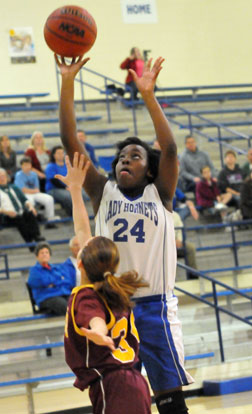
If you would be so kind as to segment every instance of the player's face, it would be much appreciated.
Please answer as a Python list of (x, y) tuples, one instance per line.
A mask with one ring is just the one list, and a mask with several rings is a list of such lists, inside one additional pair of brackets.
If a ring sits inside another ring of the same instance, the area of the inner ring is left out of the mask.
[(122, 149), (120, 153), (118, 162), (116, 166), (116, 177), (118, 185), (123, 189), (129, 189), (138, 187), (148, 183), (147, 177), (148, 165), (148, 159), (147, 152), (141, 145), (130, 144)]

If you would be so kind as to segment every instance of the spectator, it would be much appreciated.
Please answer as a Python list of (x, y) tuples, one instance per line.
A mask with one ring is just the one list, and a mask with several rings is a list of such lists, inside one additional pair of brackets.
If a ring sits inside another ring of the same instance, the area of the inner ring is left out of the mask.
[(249, 148), (247, 154), (248, 161), (242, 166), (242, 170), (243, 176), (244, 179), (251, 175), (250, 174), (252, 170), (252, 148)]
[(125, 59), (121, 64), (120, 67), (122, 69), (127, 69), (128, 73), (125, 81), (126, 87), (126, 89), (130, 89), (131, 93), (131, 98), (134, 100), (138, 100), (137, 96), (138, 90), (135, 83), (133, 79), (133, 77), (129, 70), (129, 69), (133, 69), (139, 77), (141, 77), (143, 73), (144, 65), (144, 61), (140, 51), (138, 47), (133, 47), (130, 51), (130, 56)]
[[(199, 217), (198, 211), (197, 210), (192, 200), (187, 200), (186, 196), (181, 189), (177, 187), (175, 191), (175, 194), (173, 200), (173, 210), (177, 212), (180, 216), (183, 222), (188, 216), (192, 215), (193, 218), (197, 221)], [(160, 145), (159, 144), (157, 140), (155, 140), (152, 147), (159, 151), (161, 151)]]
[(32, 171), (32, 165), (30, 157), (23, 157), (20, 162), (21, 166), (21, 170), (16, 173), (15, 180), (15, 185), (22, 190), (26, 197), (31, 203), (34, 207), (36, 202), (37, 203), (43, 206), (45, 210), (46, 228), (56, 228), (55, 224), (49, 222), (59, 219), (60, 217), (54, 215), (54, 200), (51, 195), (40, 192), (39, 185), (39, 181), (38, 176), (36, 172)]
[[(36, 217), (37, 213), (35, 209), (22, 192), (17, 186), (8, 183), (7, 173), (4, 169), (0, 168), (0, 213), (3, 215), (4, 223), (13, 225), (17, 227), (20, 233), (24, 240), (28, 243), (34, 241), (38, 241), (45, 240), (40, 234), (38, 222)], [(29, 249), (32, 251), (35, 249), (31, 246)]]
[(222, 219), (226, 216), (227, 209), (227, 205), (232, 197), (232, 193), (225, 193), (221, 194), (216, 182), (212, 177), (210, 168), (208, 166), (204, 166), (201, 170), (202, 177), (201, 181), (196, 184), (196, 201), (197, 205), (203, 209), (207, 209), (210, 214), (215, 214), (217, 210), (220, 212)]
[(95, 155), (95, 151), (93, 147), (90, 143), (87, 142), (87, 138), (85, 133), (84, 130), (78, 129), (77, 132), (77, 137), (82, 144), (83, 142), (84, 147), (86, 150), (92, 162), (95, 166), (97, 169), (99, 166), (99, 164), (97, 160)]
[[(187, 242), (183, 243), (183, 234), (181, 229), (175, 229), (178, 227), (183, 227), (183, 223), (178, 213), (174, 212), (173, 211), (173, 216), (175, 231), (175, 237), (177, 252), (177, 257), (180, 258), (185, 258), (186, 255), (186, 257), (187, 265), (193, 269), (197, 269), (196, 256), (196, 252), (194, 244)], [(196, 279), (199, 277), (194, 274), (189, 272), (188, 271), (187, 278), (190, 279)]]
[(0, 137), (0, 167), (4, 169), (5, 169), (11, 180), (13, 182), (15, 174), (17, 170), (16, 161), (16, 151), (12, 150), (9, 138), (5, 135), (4, 135)]
[(177, 212), (180, 216), (182, 221), (184, 221), (187, 217), (191, 215), (196, 221), (199, 219), (199, 214), (193, 202), (193, 201), (187, 199), (186, 195), (177, 187), (175, 191), (175, 195), (173, 199), (173, 210)]
[[(54, 175), (59, 174), (65, 176), (67, 173), (67, 171), (64, 159), (64, 150), (62, 146), (59, 145), (52, 148), (50, 156), (50, 162), (47, 166), (45, 171), (46, 175), (46, 192), (53, 196), (55, 201), (61, 204), (62, 208), (64, 208), (68, 216), (72, 216), (72, 205), (71, 196), (68, 190), (65, 185), (59, 180)], [(83, 189), (82, 195), (83, 194), (83, 199), (87, 200), (87, 196)]]
[(186, 149), (182, 154), (180, 158), (180, 175), (179, 175), (181, 190), (185, 192), (195, 192), (196, 188), (196, 183), (201, 180), (201, 168), (204, 166), (209, 166), (214, 180), (216, 175), (215, 169), (209, 156), (207, 153), (198, 149), (195, 139), (192, 135), (188, 135), (185, 139), (185, 143)]
[(54, 315), (65, 315), (67, 308), (68, 299), (75, 284), (75, 278), (67, 272), (63, 265), (54, 265), (50, 263), (51, 253), (51, 249), (49, 243), (43, 242), (37, 245), (35, 249), (35, 253), (37, 260), (35, 266), (31, 267), (28, 280), (28, 283), (32, 290), (32, 292), (35, 302), (42, 312)]
[(244, 220), (247, 219), (252, 219), (252, 171), (251, 169), (249, 176), (247, 177), (242, 185), (241, 190), (241, 194), (240, 207), (242, 216)]
[(220, 190), (221, 194), (230, 193), (231, 195), (231, 199), (228, 204), (239, 208), (240, 198), (240, 193), (243, 180), (242, 175), (242, 171), (240, 167), (236, 162), (236, 153), (232, 150), (228, 150), (225, 154), (225, 166), (220, 172), (218, 178), (218, 186)]
[(80, 245), (77, 236), (73, 236), (70, 240), (69, 243), (69, 247), (71, 252), (71, 256), (68, 257), (64, 263), (64, 267), (68, 267), (68, 273), (73, 275), (76, 279), (76, 286), (80, 286), (81, 284), (81, 273), (77, 263), (77, 256), (80, 249)]
[(25, 155), (31, 157), (32, 167), (32, 171), (36, 172), (39, 178), (40, 184), (40, 190), (45, 193), (45, 169), (49, 161), (50, 157), (50, 153), (46, 147), (44, 138), (43, 133), (39, 131), (35, 131), (32, 135), (29, 147), (28, 148), (25, 153)]

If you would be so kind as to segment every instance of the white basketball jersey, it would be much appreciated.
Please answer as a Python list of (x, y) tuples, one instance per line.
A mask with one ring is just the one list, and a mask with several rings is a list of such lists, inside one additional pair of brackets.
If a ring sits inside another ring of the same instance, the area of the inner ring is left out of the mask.
[(115, 242), (119, 250), (120, 256), (119, 274), (126, 271), (135, 269), (151, 286), (148, 288), (143, 288), (138, 290), (136, 296), (147, 296), (167, 293), (173, 290), (175, 281), (177, 255), (176, 250), (173, 217), (171, 213), (165, 209), (159, 196), (156, 186), (153, 184), (146, 185), (143, 195), (133, 199), (124, 196), (116, 184), (108, 181), (105, 186), (100, 206), (96, 218), (96, 235), (100, 235), (109, 238)]

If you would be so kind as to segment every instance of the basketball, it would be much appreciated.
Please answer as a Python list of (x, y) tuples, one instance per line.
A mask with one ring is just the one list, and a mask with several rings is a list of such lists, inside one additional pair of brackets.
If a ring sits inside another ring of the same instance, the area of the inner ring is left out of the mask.
[(96, 40), (97, 32), (97, 27), (94, 18), (89, 14), (87, 10), (77, 6), (64, 6), (53, 11), (48, 17), (44, 26), (44, 37), (47, 44), (52, 51), (61, 56), (74, 58), (82, 55), (90, 49)]

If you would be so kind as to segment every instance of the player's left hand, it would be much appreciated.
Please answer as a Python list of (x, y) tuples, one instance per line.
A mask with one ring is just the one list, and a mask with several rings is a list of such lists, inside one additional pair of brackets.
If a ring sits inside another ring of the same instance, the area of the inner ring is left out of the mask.
[(152, 59), (149, 59), (145, 67), (144, 68), (142, 77), (138, 77), (135, 71), (129, 68), (129, 72), (130, 72), (137, 87), (141, 94), (145, 93), (146, 92), (154, 91), (156, 80), (162, 68), (162, 63), (164, 62), (164, 58), (160, 57), (155, 60), (155, 61), (153, 65), (152, 64)]
[(81, 327), (81, 330), (87, 338), (96, 344), (102, 346), (107, 346), (113, 351), (115, 350), (115, 346), (112, 338), (97, 331), (93, 329), (87, 329), (83, 327)]

